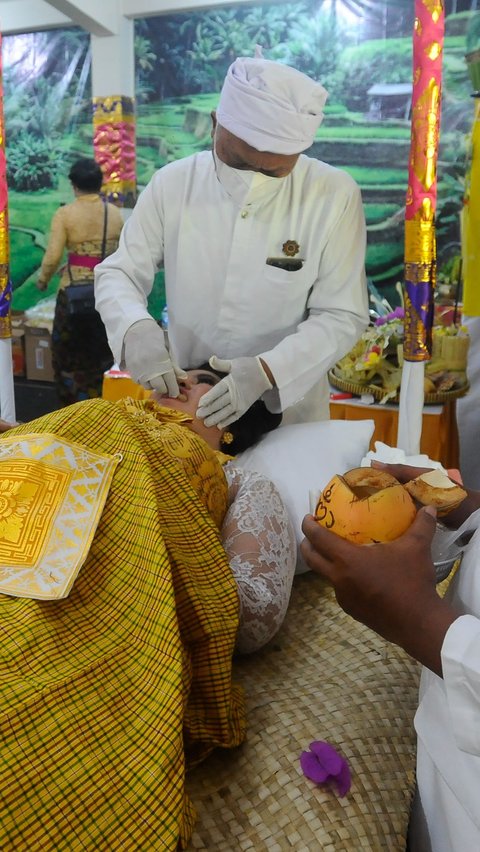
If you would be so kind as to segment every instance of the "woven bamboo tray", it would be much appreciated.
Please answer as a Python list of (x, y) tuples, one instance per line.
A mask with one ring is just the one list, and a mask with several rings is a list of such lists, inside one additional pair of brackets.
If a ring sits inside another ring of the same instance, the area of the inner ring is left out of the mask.
[[(187, 789), (197, 810), (197, 822), (188, 849), (228, 852), (245, 849), (254, 852), (360, 852), (405, 852), (410, 803), (414, 787), (415, 745), (413, 718), (417, 702), (419, 666), (406, 655), (342, 612), (331, 589), (316, 575), (309, 573), (295, 577), (290, 607), (280, 632), (264, 650), (234, 661), (234, 679), (245, 687), (248, 725), (247, 741), (234, 751), (217, 751), (187, 776)], [(349, 760), (352, 776), (352, 788), (345, 799), (305, 778), (300, 768), (299, 756), (313, 740), (328, 740)]]
[[(388, 391), (375, 385), (365, 385), (345, 380), (337, 376), (333, 368), (328, 373), (328, 379), (331, 385), (340, 390), (356, 395), (371, 394), (377, 400), (382, 400)], [(425, 404), (438, 404), (445, 403), (465, 395), (469, 389), (469, 384), (466, 378), (461, 387), (447, 391), (434, 393), (426, 393), (424, 399)], [(398, 392), (394, 397), (388, 399), (388, 403), (398, 403), (400, 396)]]

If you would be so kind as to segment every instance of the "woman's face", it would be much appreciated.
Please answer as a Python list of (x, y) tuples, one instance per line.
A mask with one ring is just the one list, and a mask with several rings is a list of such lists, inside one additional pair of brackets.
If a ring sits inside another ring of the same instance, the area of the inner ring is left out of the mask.
[(200, 369), (188, 370), (188, 381), (180, 386), (181, 398), (174, 398), (156, 393), (152, 393), (152, 398), (163, 406), (177, 410), (190, 415), (194, 419), (188, 425), (190, 429), (201, 437), (214, 449), (219, 449), (222, 433), (216, 426), (206, 427), (203, 420), (197, 418), (196, 413), (201, 397), (220, 381), (219, 377), (208, 370)]

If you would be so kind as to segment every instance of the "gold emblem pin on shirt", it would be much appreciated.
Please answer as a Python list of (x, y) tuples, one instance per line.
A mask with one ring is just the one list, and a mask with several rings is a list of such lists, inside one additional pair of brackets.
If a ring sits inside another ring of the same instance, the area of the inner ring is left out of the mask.
[(282, 250), (285, 255), (289, 257), (294, 257), (299, 252), (300, 248), (299, 243), (295, 240), (288, 240), (282, 245)]

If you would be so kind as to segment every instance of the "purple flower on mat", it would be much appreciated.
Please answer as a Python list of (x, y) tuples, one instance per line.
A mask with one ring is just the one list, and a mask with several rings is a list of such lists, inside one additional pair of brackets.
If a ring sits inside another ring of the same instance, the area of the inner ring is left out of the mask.
[(306, 777), (318, 784), (334, 783), (341, 798), (349, 792), (351, 784), (350, 770), (346, 759), (339, 754), (334, 747), (324, 741), (315, 741), (310, 744), (310, 751), (303, 751), (300, 757), (301, 768)]

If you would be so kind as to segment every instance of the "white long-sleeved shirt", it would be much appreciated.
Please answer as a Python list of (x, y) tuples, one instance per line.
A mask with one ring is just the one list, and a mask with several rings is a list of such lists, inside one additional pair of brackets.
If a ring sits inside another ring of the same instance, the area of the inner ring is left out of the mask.
[[(366, 230), (359, 188), (348, 174), (302, 154), (292, 172), (265, 191), (255, 186), (239, 205), (225, 190), (217, 177), (211, 152), (203, 152), (167, 165), (157, 172), (141, 194), (134, 211), (124, 227), (118, 250), (96, 268), (96, 300), (116, 360), (122, 362), (124, 334), (134, 322), (148, 318), (147, 300), (156, 271), (164, 265), (169, 319), (169, 341), (173, 358), (184, 368), (205, 363), (212, 354), (225, 359), (259, 354), (270, 368), (277, 383), (269, 404), (279, 402), (282, 411), (296, 404), (296, 411), (285, 421), (328, 419), (327, 370), (352, 347), (368, 323), (368, 304), (364, 269)], [(302, 268), (294, 272), (267, 264), (267, 258), (286, 257), (282, 246), (289, 240), (299, 245), (297, 257), (303, 260)]]
[[(417, 781), (433, 852), (475, 852), (480, 849), (480, 565), (480, 529), (478, 528), (466, 550), (459, 570), (449, 589), (448, 596), (455, 607), (465, 614), (453, 622), (446, 634), (441, 652), (443, 680), (427, 669), (422, 672), (419, 707), (414, 721), (418, 736)], [(422, 838), (420, 845), (413, 844), (412, 848), (428, 852), (428, 842)]]

